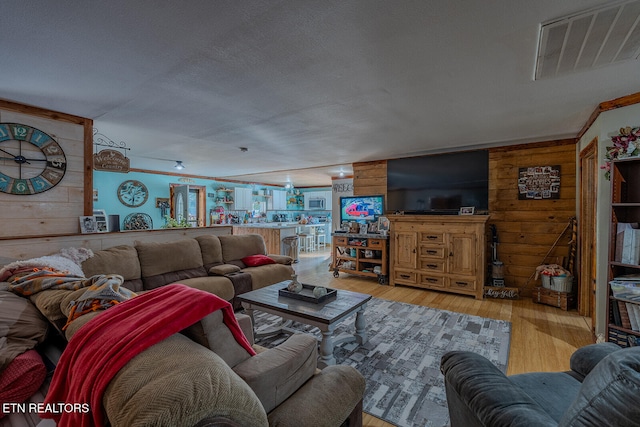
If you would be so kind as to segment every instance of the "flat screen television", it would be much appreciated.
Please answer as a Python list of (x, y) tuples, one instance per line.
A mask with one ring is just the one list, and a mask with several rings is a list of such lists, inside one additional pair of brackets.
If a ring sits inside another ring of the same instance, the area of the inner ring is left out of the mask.
[(461, 207), (474, 207), (476, 212), (481, 211), (488, 211), (488, 150), (483, 150), (469, 151), (387, 160), (387, 208), (388, 212), (403, 211), (409, 214), (457, 214)]
[(371, 196), (358, 196), (340, 197), (340, 218), (341, 222), (346, 221), (351, 221), (362, 222), (375, 220), (384, 214), (384, 195), (373, 195)]

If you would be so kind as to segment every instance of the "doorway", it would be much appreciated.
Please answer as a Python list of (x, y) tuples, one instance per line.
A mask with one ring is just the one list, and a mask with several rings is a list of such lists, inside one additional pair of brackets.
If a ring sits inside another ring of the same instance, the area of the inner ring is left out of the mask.
[(170, 184), (170, 207), (171, 217), (180, 223), (184, 223), (191, 227), (201, 227), (206, 225), (206, 186), (175, 184)]
[(597, 180), (598, 168), (597, 152), (598, 142), (596, 137), (580, 153), (579, 159), (580, 169), (580, 213), (579, 236), (579, 276), (580, 280), (578, 298), (578, 310), (580, 315), (592, 318), (592, 332), (595, 332), (595, 299), (597, 266), (596, 261), (596, 208), (598, 184)]

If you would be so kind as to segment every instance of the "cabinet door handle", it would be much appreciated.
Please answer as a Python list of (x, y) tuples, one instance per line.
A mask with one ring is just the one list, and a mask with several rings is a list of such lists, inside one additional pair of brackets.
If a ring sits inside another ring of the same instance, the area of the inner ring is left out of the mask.
[(399, 276), (404, 279), (410, 279), (411, 276), (410, 275), (402, 274)]
[(430, 255), (436, 255), (437, 253), (437, 251), (435, 250), (427, 250), (426, 253)]
[(437, 283), (438, 281), (437, 279), (433, 278), (426, 278), (426, 281), (430, 283)]
[(425, 237), (429, 240), (434, 240), (438, 239), (438, 236), (433, 235), (429, 235)]
[(468, 286), (469, 284), (468, 282), (456, 281), (456, 285), (463, 286)]
[(430, 269), (437, 269), (438, 266), (435, 264), (427, 264), (426, 267)]

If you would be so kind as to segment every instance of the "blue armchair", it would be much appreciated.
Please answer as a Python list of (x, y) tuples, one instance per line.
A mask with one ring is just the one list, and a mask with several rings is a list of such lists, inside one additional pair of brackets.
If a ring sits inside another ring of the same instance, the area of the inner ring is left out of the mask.
[(623, 349), (612, 343), (591, 344), (579, 349), (570, 357), (570, 371), (566, 372), (517, 374), (507, 377), (485, 358), (472, 352), (453, 351), (446, 354), (441, 358), (441, 370), (445, 378), (447, 400), (451, 421), (451, 427), (488, 427), (515, 426), (520, 427), (569, 426), (640, 426), (640, 346)]

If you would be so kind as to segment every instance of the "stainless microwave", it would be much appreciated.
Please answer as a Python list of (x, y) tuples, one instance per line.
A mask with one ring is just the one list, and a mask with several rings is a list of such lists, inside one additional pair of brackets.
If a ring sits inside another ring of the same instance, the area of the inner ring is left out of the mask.
[(320, 210), (324, 210), (326, 205), (326, 198), (316, 197), (314, 198), (310, 198), (309, 203), (309, 209)]

